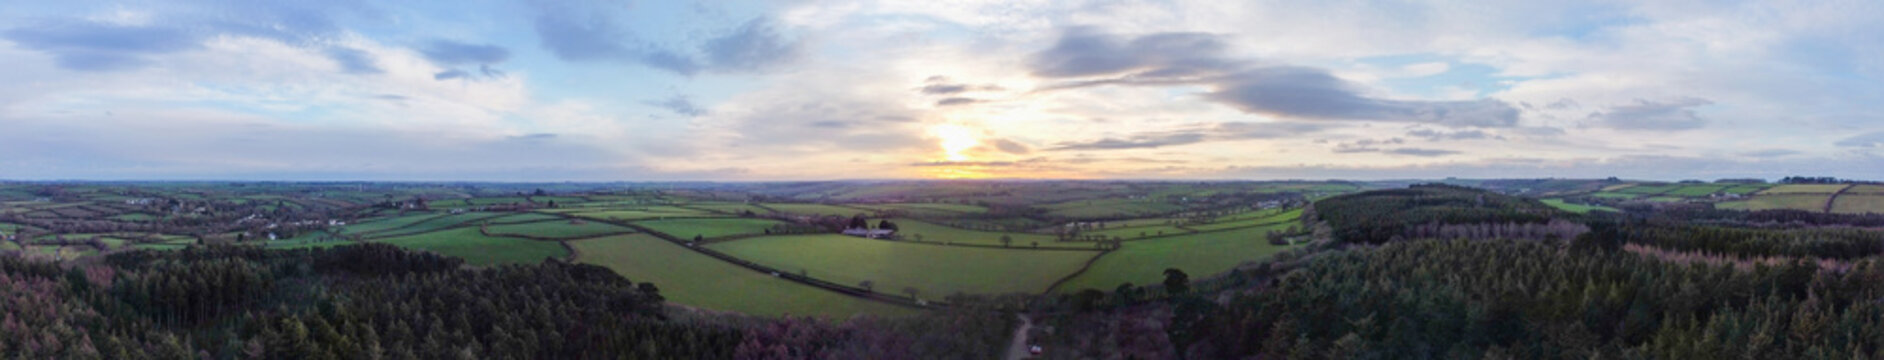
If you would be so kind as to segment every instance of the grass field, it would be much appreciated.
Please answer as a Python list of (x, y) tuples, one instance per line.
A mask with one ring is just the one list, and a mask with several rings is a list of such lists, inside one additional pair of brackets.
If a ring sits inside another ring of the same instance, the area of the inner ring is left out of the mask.
[(881, 204), (861, 205), (860, 207), (879, 209), (897, 209), (911, 211), (931, 211), (951, 213), (983, 213), (987, 212), (987, 208), (973, 205), (946, 203), (893, 203), (889, 204)]
[(931, 245), (863, 239), (839, 234), (762, 237), (714, 244), (709, 247), (743, 259), (793, 272), (803, 269), (808, 276), (847, 285), (873, 280), (878, 292), (901, 294), (905, 286), (919, 289), (919, 298), (938, 299), (956, 292), (984, 294), (1011, 293), (1040, 293), (1058, 279), (1074, 272), (1098, 252), (1078, 251), (1030, 251)]
[(725, 218), (723, 219), (679, 219), (640, 221), (633, 224), (676, 237), (684, 239), (690, 239), (697, 235), (709, 239), (738, 235), (763, 234), (766, 229), (783, 223), (775, 220), (748, 218)]
[(1830, 194), (1822, 194), (1812, 195), (1808, 194), (1790, 195), (1766, 195), (1762, 193), (1747, 200), (1716, 203), (1716, 208), (1725, 209), (1748, 210), (1789, 209), (1812, 211), (1823, 211), (1825, 203)]
[(636, 231), (629, 228), (609, 224), (593, 222), (587, 222), (580, 224), (572, 224), (567, 220), (545, 221), (515, 224), (493, 225), (488, 228), (488, 232), (494, 234), (512, 234), (555, 239), (564, 239), (586, 237), (614, 233), (631, 233)]
[(393, 237), (422, 234), (457, 227), (473, 227), (474, 232), (476, 225), (485, 222), (500, 222), (509, 217), (519, 215), (514, 213), (466, 212), (466, 213), (446, 215), (413, 223), (406, 227), (368, 234), (367, 238), (384, 237)]
[(1743, 195), (1752, 193), (1767, 189), (1772, 186), (1768, 185), (1747, 184), (1745, 185), (1737, 185), (1723, 189), (1722, 192), (1733, 194), (1739, 194)]
[(437, 213), (422, 213), (365, 221), (347, 225), (340, 232), (345, 235), (359, 234), (364, 233), (382, 231), (408, 225), (439, 216)]
[(1669, 196), (1692, 197), (1704, 197), (1721, 191), (1729, 186), (1727, 185), (1688, 185), (1663, 194)]
[(548, 257), (562, 258), (568, 256), (568, 252), (557, 242), (483, 236), (476, 227), (464, 227), (455, 229), (382, 239), (377, 241), (404, 247), (431, 251), (446, 255), (464, 258), (467, 264), (481, 266), (511, 263), (537, 263)]
[(1123, 239), (1135, 239), (1143, 237), (1154, 237), (1166, 235), (1172, 235), (1193, 233), (1192, 231), (1183, 229), (1170, 225), (1157, 225), (1155, 226), (1149, 226), (1127, 227), (1122, 228), (1110, 227), (1106, 229), (1092, 230), (1085, 231), (1080, 234), (1085, 235), (1102, 235), (1108, 237), (1117, 237)]
[(1618, 193), (1612, 192), (1600, 192), (1596, 193), (1593, 193), (1589, 196), (1601, 198), (1626, 199), (1631, 199), (1635, 198), (1639, 196), (1638, 194)]
[(636, 234), (575, 241), (570, 243), (581, 254), (577, 261), (607, 267), (633, 281), (655, 283), (669, 302), (714, 310), (733, 311), (763, 316), (792, 315), (808, 315), (832, 318), (844, 318), (855, 314), (898, 315), (914, 314), (917, 310), (856, 298), (777, 278), (709, 257), (645, 234)]
[(1246, 219), (1233, 221), (1225, 221), (1208, 224), (1196, 225), (1189, 225), (1185, 227), (1200, 231), (1213, 231), (1281, 222), (1292, 222), (1301, 216), (1301, 209), (1297, 209), (1278, 213), (1271, 213), (1259, 218)]
[(704, 209), (721, 213), (737, 215), (745, 211), (750, 211), (756, 214), (762, 215), (770, 213), (771, 211), (754, 205), (737, 203), (705, 203), (703, 204), (697, 204), (687, 205), (690, 207)]
[(1080, 200), (1045, 205), (1041, 207), (1049, 210), (1048, 215), (1072, 218), (1132, 217), (1168, 213), (1183, 209), (1180, 205), (1160, 200), (1140, 199), (1106, 198), (1108, 199)]
[(781, 212), (798, 215), (832, 215), (846, 217), (868, 213), (871, 211), (853, 208), (820, 204), (800, 204), (793, 203), (789, 204), (765, 204), (765, 206)]
[(1616, 212), (1620, 212), (1620, 210), (1605, 206), (1590, 205), (1566, 203), (1563, 199), (1551, 198), (1553, 199), (1542, 199), (1541, 201), (1546, 204), (1559, 209), (1576, 213), (1586, 213), (1597, 210)]
[(1838, 213), (1884, 213), (1884, 195), (1862, 195), (1842, 194), (1834, 201), (1833, 212)]
[(699, 211), (679, 208), (666, 207), (657, 209), (621, 210), (608, 210), (573, 213), (571, 215), (595, 219), (628, 221), (650, 219), (686, 217), (717, 217), (722, 215)]
[(1850, 185), (1845, 184), (1792, 184), (1788, 185), (1782, 185), (1768, 189), (1759, 193), (1760, 195), (1779, 194), (1829, 194), (1834, 193)]
[(1845, 191), (1845, 194), (1861, 194), (1884, 195), (1884, 185), (1875, 185), (1865, 184), (1863, 185), (1856, 185), (1850, 189)]
[(1099, 258), (1088, 271), (1053, 290), (1062, 293), (1069, 293), (1088, 288), (1110, 291), (1126, 281), (1138, 285), (1158, 283), (1164, 279), (1163, 269), (1176, 268), (1185, 272), (1194, 280), (1229, 270), (1242, 263), (1264, 259), (1288, 247), (1269, 244), (1264, 238), (1265, 232), (1286, 229), (1290, 224), (1271, 225), (1222, 232), (1187, 235), (1124, 243), (1121, 248)]
[(1011, 247), (1030, 247), (1037, 241), (1041, 247), (1059, 247), (1088, 249), (1094, 246), (1089, 243), (1061, 243), (1052, 235), (1018, 232), (995, 232), (968, 230), (909, 219), (890, 219), (899, 227), (898, 234), (907, 240), (915, 240), (915, 235), (921, 235), (923, 242), (990, 245), (998, 246), (1002, 245), (999, 239), (1004, 235), (1012, 237)]

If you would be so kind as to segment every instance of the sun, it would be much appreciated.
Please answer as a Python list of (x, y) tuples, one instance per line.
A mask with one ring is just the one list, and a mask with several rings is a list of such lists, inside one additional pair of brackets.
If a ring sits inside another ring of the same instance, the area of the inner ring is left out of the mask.
[(945, 152), (945, 160), (952, 161), (968, 161), (967, 151), (979, 145), (980, 141), (972, 129), (956, 124), (941, 124), (929, 128), (929, 133), (940, 140), (939, 144)]

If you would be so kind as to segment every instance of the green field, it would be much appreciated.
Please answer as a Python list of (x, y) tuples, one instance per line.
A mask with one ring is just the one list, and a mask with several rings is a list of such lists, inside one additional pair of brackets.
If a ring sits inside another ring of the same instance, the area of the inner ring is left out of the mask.
[(1138, 217), (1148, 215), (1162, 214), (1182, 210), (1182, 206), (1167, 201), (1150, 199), (1138, 199), (1106, 198), (1108, 199), (1081, 200), (1045, 205), (1041, 207), (1049, 210), (1048, 215), (1071, 218)]
[(635, 209), (595, 210), (572, 213), (570, 215), (596, 219), (611, 220), (622, 220), (626, 221), (650, 219), (696, 217), (717, 217), (721, 215), (703, 211), (667, 206), (650, 207)]
[(1688, 185), (1664, 194), (1669, 196), (1692, 197), (1704, 197), (1721, 191), (1730, 185)]
[(805, 270), (808, 276), (847, 285), (854, 285), (866, 280), (873, 281), (878, 292), (898, 294), (907, 286), (919, 289), (919, 298), (938, 299), (957, 292), (983, 294), (1043, 292), (1053, 282), (1074, 272), (1096, 253), (1087, 251), (1050, 251), (1016, 250), (930, 245), (863, 239), (839, 234), (764, 237), (712, 244), (707, 247), (744, 259), (787, 271)]
[(1212, 231), (1269, 224), (1281, 222), (1291, 222), (1301, 216), (1301, 209), (1297, 209), (1278, 213), (1271, 213), (1263, 217), (1243, 220), (1218, 222), (1209, 224), (1197, 225), (1188, 225), (1185, 227), (1199, 231)]
[(1122, 284), (1128, 282), (1139, 285), (1158, 283), (1164, 279), (1163, 269), (1177, 268), (1185, 272), (1194, 280), (1229, 270), (1242, 263), (1262, 260), (1288, 247), (1268, 244), (1264, 237), (1267, 232), (1284, 230), (1292, 223), (1219, 232), (1194, 234), (1123, 243), (1121, 248), (1102, 256), (1085, 272), (1056, 288), (1054, 292), (1069, 293), (1088, 288), (1110, 291)]
[(348, 235), (375, 232), (401, 227), (427, 220), (440, 215), (436, 213), (420, 213), (366, 221), (350, 224), (341, 229), (341, 234)]
[(679, 219), (640, 221), (633, 224), (646, 227), (652, 230), (682, 239), (690, 239), (697, 235), (709, 239), (740, 235), (763, 234), (767, 229), (784, 223), (775, 220), (750, 218), (725, 218), (721, 219)]
[(1884, 195), (1859, 195), (1843, 194), (1834, 200), (1833, 212), (1838, 213), (1884, 213)]
[(770, 213), (772, 211), (749, 204), (731, 203), (704, 203), (702, 204), (690, 204), (688, 207), (704, 209), (726, 214), (737, 215), (747, 211), (757, 214), (762, 215)]
[(1636, 186), (1617, 190), (1615, 192), (1643, 195), (1649, 195), (1660, 194), (1674, 190), (1682, 187), (1681, 185), (1663, 184), (1644, 184)]
[(1001, 246), (1000, 238), (1005, 235), (1012, 239), (1011, 247), (1030, 247), (1037, 241), (1041, 247), (1059, 247), (1089, 249), (1093, 247), (1091, 243), (1058, 242), (1054, 235), (1019, 232), (996, 232), (968, 230), (910, 219), (891, 219), (899, 228), (897, 233), (905, 240), (914, 241), (917, 235), (921, 235), (923, 242)]
[(578, 261), (607, 267), (633, 281), (655, 283), (669, 302), (713, 310), (732, 311), (765, 316), (789, 315), (843, 318), (858, 314), (895, 315), (914, 314), (916, 310), (848, 296), (777, 278), (709, 257), (645, 234), (635, 234), (570, 242), (580, 254)]
[(1842, 184), (1792, 184), (1788, 185), (1782, 185), (1768, 189), (1759, 193), (1760, 195), (1779, 194), (1829, 194), (1837, 192), (1850, 185)]
[(368, 238), (381, 237), (392, 237), (422, 234), (457, 227), (471, 227), (475, 232), (475, 226), (485, 222), (500, 222), (510, 217), (520, 215), (517, 213), (468, 212), (459, 214), (453, 214), (413, 223), (406, 227), (368, 234)]
[(376, 241), (409, 248), (427, 250), (446, 255), (464, 258), (467, 264), (480, 266), (513, 263), (537, 263), (548, 257), (562, 258), (570, 254), (557, 242), (486, 236), (479, 233), (477, 227), (464, 227), (455, 229), (381, 239)]
[(1738, 194), (1745, 195), (1764, 190), (1772, 186), (1769, 185), (1762, 185), (1748, 184), (1746, 185), (1736, 185), (1722, 190), (1722, 192), (1733, 194)]
[(887, 209), (902, 210), (914, 213), (941, 214), (975, 214), (987, 212), (987, 208), (973, 205), (946, 203), (892, 203), (888, 204), (881, 204), (859, 205), (861, 207), (875, 209)]
[(511, 234), (554, 239), (565, 239), (585, 237), (616, 233), (631, 233), (636, 231), (629, 228), (609, 224), (593, 222), (586, 222), (579, 224), (573, 224), (568, 219), (525, 223), (498, 225), (489, 226), (487, 231), (494, 235), (500, 235)]
[(1620, 210), (1606, 206), (1565, 203), (1563, 199), (1551, 198), (1553, 199), (1542, 199), (1541, 201), (1546, 204), (1559, 209), (1576, 213), (1586, 213), (1597, 210), (1616, 212), (1620, 212)]
[(1111, 227), (1104, 229), (1087, 230), (1080, 233), (1082, 235), (1098, 235), (1105, 236), (1109, 238), (1116, 237), (1122, 239), (1137, 239), (1143, 237), (1152, 237), (1192, 233), (1193, 231), (1182, 229), (1172, 225), (1158, 225), (1156, 226), (1149, 226), (1127, 227), (1121, 228)]
[(1830, 198), (1829, 194), (1811, 195), (1768, 195), (1762, 193), (1746, 200), (1716, 203), (1716, 208), (1723, 209), (1748, 210), (1791, 209), (1814, 211), (1823, 211), (1825, 203)]
[(1610, 192), (1599, 192), (1590, 194), (1590, 196), (1595, 197), (1602, 198), (1625, 199), (1632, 199), (1639, 196), (1636, 194), (1618, 193)]
[(817, 204), (794, 204), (765, 204), (765, 206), (776, 210), (780, 212), (797, 215), (815, 215), (819, 216), (830, 215), (848, 217), (860, 214), (866, 214), (871, 211), (868, 210), (831, 205)]

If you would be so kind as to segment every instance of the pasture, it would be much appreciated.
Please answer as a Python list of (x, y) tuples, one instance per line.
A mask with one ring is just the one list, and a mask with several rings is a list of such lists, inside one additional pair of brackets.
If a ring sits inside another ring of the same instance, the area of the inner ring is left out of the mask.
[(938, 299), (957, 292), (980, 294), (1021, 293), (1040, 293), (1055, 281), (1076, 271), (1097, 252), (1062, 250), (1017, 250), (931, 245), (865, 239), (840, 235), (823, 234), (761, 237), (706, 245), (711, 248), (739, 258), (791, 272), (803, 270), (807, 276), (847, 285), (873, 281), (877, 292), (899, 294), (906, 286), (918, 289), (918, 298)]
[(579, 253), (578, 262), (606, 267), (633, 281), (655, 283), (669, 302), (693, 307), (766, 316), (791, 315), (842, 319), (857, 314), (868, 314), (892, 316), (914, 314), (916, 310), (853, 297), (770, 276), (707, 256), (646, 234), (635, 234), (606, 237), (569, 242)]
[(775, 220), (751, 218), (721, 218), (717, 219), (676, 219), (639, 221), (632, 223), (674, 237), (685, 239), (690, 239), (697, 235), (707, 239), (712, 239), (740, 235), (763, 234), (767, 229), (784, 223)]
[(487, 232), (493, 235), (520, 235), (528, 237), (534, 237), (554, 239), (567, 239), (589, 237), (607, 234), (632, 233), (636, 230), (616, 225), (596, 222), (583, 222), (577, 225), (568, 220), (542, 221), (488, 226)]
[(848, 217), (860, 214), (867, 214), (871, 212), (870, 210), (840, 206), (820, 204), (776, 203), (763, 205), (779, 212), (796, 215), (825, 216), (829, 215), (833, 216)]
[(1830, 198), (1829, 194), (1802, 194), (1768, 195), (1764, 192), (1747, 200), (1733, 201), (1716, 203), (1716, 208), (1724, 209), (1745, 210), (1792, 209), (1811, 211), (1823, 211), (1826, 201)]
[(1663, 195), (1685, 197), (1704, 197), (1721, 191), (1730, 186), (1725, 184), (1719, 185), (1692, 185), (1684, 186), (1666, 193)]
[(1833, 206), (1833, 212), (1838, 213), (1856, 214), (1867, 213), (1884, 213), (1884, 195), (1859, 195), (1845, 194), (1835, 198)]
[(1193, 279), (1203, 278), (1232, 269), (1240, 264), (1264, 259), (1289, 247), (1269, 244), (1264, 237), (1267, 232), (1284, 230), (1293, 223), (1239, 229), (1222, 232), (1194, 234), (1126, 242), (1120, 248), (1098, 258), (1087, 271), (1052, 290), (1059, 293), (1069, 293), (1088, 288), (1109, 291), (1127, 282), (1139, 285), (1159, 283), (1164, 279), (1163, 269), (1176, 268), (1185, 272)]
[(1093, 247), (1091, 243), (1058, 242), (1054, 235), (1023, 232), (997, 232), (968, 230), (910, 219), (889, 219), (899, 227), (897, 234), (905, 240), (914, 241), (917, 235), (921, 235), (921, 242), (1001, 246), (1000, 238), (1005, 235), (1012, 239), (1011, 247), (1030, 247), (1037, 241), (1041, 247), (1056, 247), (1089, 249)]
[(570, 254), (557, 242), (486, 236), (479, 233), (477, 227), (462, 227), (455, 229), (380, 239), (376, 241), (408, 248), (426, 250), (465, 259), (466, 264), (482, 266), (523, 263), (539, 263), (545, 258), (563, 258)]
[(1845, 184), (1788, 184), (1767, 189), (1757, 194), (1763, 195), (1786, 194), (1830, 194), (1835, 193), (1844, 188), (1850, 186)]
[(1183, 210), (1182, 205), (1163, 200), (1149, 199), (1106, 198), (1102, 199), (1079, 200), (1045, 205), (1041, 207), (1048, 209), (1048, 215), (1069, 218), (1117, 218), (1138, 217), (1162, 214)]

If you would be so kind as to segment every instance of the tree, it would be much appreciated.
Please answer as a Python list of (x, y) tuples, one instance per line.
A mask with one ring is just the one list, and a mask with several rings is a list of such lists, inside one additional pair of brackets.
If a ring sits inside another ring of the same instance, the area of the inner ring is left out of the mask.
[(1184, 293), (1189, 291), (1189, 282), (1188, 275), (1179, 269), (1175, 268), (1166, 268), (1163, 272), (1166, 277), (1163, 283), (1168, 294), (1173, 296)]
[(903, 289), (903, 293), (907, 294), (911, 300), (916, 299), (919, 292), (918, 288), (912, 287), (906, 287)]
[(861, 215), (855, 215), (849, 222), (846, 229), (861, 229), (868, 228), (868, 224), (867, 220)]
[(913, 236), (915, 240), (915, 241), (919, 242), (923, 241), (924, 238), (922, 234), (914, 234)]
[(893, 231), (898, 229), (897, 225), (885, 219), (880, 221), (877, 227), (882, 230), (891, 230)]
[(1009, 247), (1013, 240), (1011, 236), (1007, 235), (1002, 235), (999, 240), (1004, 247)]
[(864, 280), (859, 283), (858, 286), (865, 289), (865, 290), (870, 292), (874, 292), (874, 282), (870, 280)]
[(696, 243), (701, 242), (704, 240), (703, 236), (698, 234), (691, 240)]

